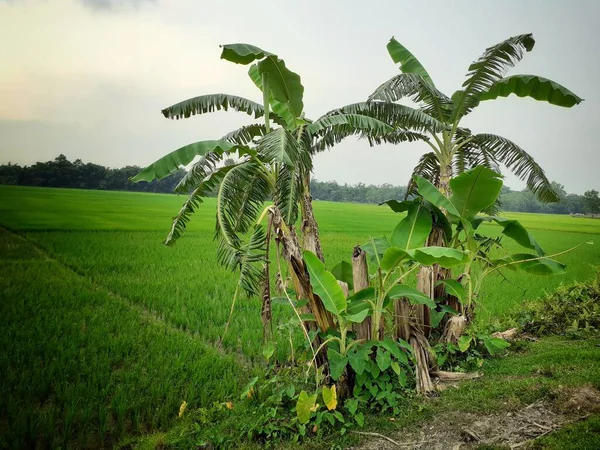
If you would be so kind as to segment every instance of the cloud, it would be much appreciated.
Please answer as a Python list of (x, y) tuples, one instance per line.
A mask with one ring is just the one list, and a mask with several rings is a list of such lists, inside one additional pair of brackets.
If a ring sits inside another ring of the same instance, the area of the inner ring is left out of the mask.
[(99, 11), (108, 11), (121, 10), (130, 7), (137, 9), (145, 4), (151, 3), (155, 3), (157, 0), (79, 0), (83, 5), (88, 8)]

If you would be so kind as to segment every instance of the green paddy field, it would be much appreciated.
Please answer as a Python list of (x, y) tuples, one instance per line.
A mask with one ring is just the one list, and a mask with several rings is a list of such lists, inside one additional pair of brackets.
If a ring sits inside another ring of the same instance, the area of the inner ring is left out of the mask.
[[(0, 439), (0, 447), (96, 447), (101, 443), (109, 446), (131, 435), (140, 435), (169, 428), (177, 419), (180, 403), (186, 399), (190, 409), (239, 397), (240, 388), (260, 369), (262, 333), (258, 298), (239, 301), (229, 332), (220, 347), (216, 345), (222, 333), (232, 302), (235, 276), (216, 264), (213, 238), (215, 201), (208, 200), (194, 217), (184, 237), (172, 249), (162, 245), (172, 217), (185, 199), (172, 195), (0, 186)], [(524, 300), (539, 298), (560, 284), (590, 278), (600, 264), (600, 220), (565, 216), (508, 213), (503, 216), (521, 220), (550, 255), (588, 241), (597, 241), (595, 245), (586, 245), (557, 258), (568, 266), (568, 273), (560, 277), (539, 277), (509, 272), (507, 281), (499, 277), (490, 279), (479, 300), (479, 325), (495, 326), (516, 312)], [(365, 242), (370, 236), (389, 234), (401, 217), (384, 206), (314, 202), (327, 264), (331, 268), (341, 259), (349, 259), (354, 245)], [(291, 315), (287, 306), (275, 304), (275, 322), (283, 322)], [(277, 356), (282, 361), (287, 358), (286, 334), (280, 335)], [(483, 229), (493, 235), (499, 232), (498, 226), (485, 224)]]

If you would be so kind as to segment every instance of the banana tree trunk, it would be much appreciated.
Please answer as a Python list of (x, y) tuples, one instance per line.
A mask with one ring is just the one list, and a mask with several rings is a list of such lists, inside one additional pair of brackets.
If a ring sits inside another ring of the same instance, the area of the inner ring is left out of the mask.
[[(278, 208), (273, 206), (268, 209), (272, 220), (272, 228), (276, 234), (276, 241), (282, 245), (282, 254), (284, 259), (288, 262), (289, 270), (297, 296), (308, 300), (308, 312), (312, 313), (315, 318), (315, 322), (310, 321), (303, 323), (307, 330), (316, 330), (322, 332), (327, 332), (330, 328), (334, 328), (334, 323), (333, 316), (325, 309), (320, 297), (313, 293), (308, 272), (302, 256), (301, 249), (297, 236), (292, 229), (285, 224)], [(327, 363), (326, 353), (322, 350), (317, 356), (316, 361), (319, 366), (325, 366)], [(317, 337), (315, 344), (320, 345), (320, 341)]]
[(303, 175), (303, 192), (301, 200), (302, 222), (303, 248), (312, 252), (324, 263), (324, 257), (320, 241), (318, 225), (314, 216), (312, 201), (312, 197), (310, 193), (310, 174)]
[[(367, 264), (366, 252), (358, 245), (353, 248), (352, 265), (354, 292), (358, 292), (369, 287), (368, 265)], [(367, 317), (362, 323), (354, 325), (354, 330), (356, 333), (358, 339), (371, 340), (371, 317)]]

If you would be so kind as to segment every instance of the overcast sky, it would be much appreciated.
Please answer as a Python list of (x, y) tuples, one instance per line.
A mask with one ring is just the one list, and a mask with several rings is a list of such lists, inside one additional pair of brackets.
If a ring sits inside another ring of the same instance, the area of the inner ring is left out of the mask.
[[(539, 74), (563, 84), (586, 100), (571, 110), (513, 96), (483, 103), (463, 123), (474, 131), (501, 134), (521, 145), (544, 167), (549, 178), (564, 184), (567, 191), (578, 193), (598, 187), (600, 96), (598, 86), (600, 78), (600, 1), (521, 1), (389, 1), (319, 0), (255, 2), (246, 0), (45, 0), (0, 0), (0, 163), (12, 162), (23, 164), (49, 160), (62, 153), (72, 160), (79, 159), (112, 167), (149, 164), (166, 153), (191, 142), (217, 138), (236, 127), (247, 124), (249, 117), (241, 113), (223, 112), (170, 122), (161, 116), (160, 109), (195, 95), (224, 92), (261, 100), (261, 96), (246, 75), (247, 68), (220, 60), (219, 43), (248, 42), (280, 55), (302, 78), (306, 116), (314, 118), (333, 108), (365, 99), (379, 84), (399, 72), (384, 48), (393, 35), (419, 58), (441, 90), (450, 95), (461, 85), (469, 64), (488, 47), (512, 35), (533, 32), (537, 46), (510, 73)], [(420, 143), (370, 148), (367, 143), (349, 138), (331, 151), (315, 157), (315, 178), (343, 183), (405, 184), (420, 154), (429, 148)], [(507, 176), (506, 184), (516, 189), (525, 186), (513, 176)]]

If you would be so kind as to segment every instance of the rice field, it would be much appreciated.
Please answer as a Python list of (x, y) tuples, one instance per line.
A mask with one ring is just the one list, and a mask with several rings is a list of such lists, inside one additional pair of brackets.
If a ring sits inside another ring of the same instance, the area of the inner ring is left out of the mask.
[[(80, 447), (117, 442), (128, 434), (139, 434), (167, 427), (175, 420), (183, 399), (193, 408), (238, 397), (241, 387), (260, 364), (262, 332), (258, 299), (243, 299), (239, 302), (229, 331), (220, 347), (216, 345), (223, 333), (234, 291), (235, 276), (215, 264), (214, 221), (214, 201), (207, 201), (191, 222), (187, 233), (172, 249), (161, 245), (173, 217), (184, 198), (171, 195), (0, 186), (0, 318), (3, 332), (0, 337), (0, 447)], [(508, 279), (491, 278), (480, 298), (479, 323), (485, 326), (502, 320), (517, 310), (524, 299), (534, 299), (561, 283), (586, 279), (600, 263), (600, 245), (585, 245), (558, 258), (568, 266), (568, 273), (560, 277), (538, 277), (510, 272)], [(371, 236), (389, 234), (401, 217), (384, 206), (315, 202), (327, 264), (331, 267), (341, 259), (349, 259), (354, 245), (365, 242)], [(599, 237), (600, 220), (549, 215), (503, 214), (520, 220), (550, 254)], [(285, 305), (274, 305), (275, 323), (284, 323), (291, 315)], [(288, 357), (287, 334), (281, 333), (276, 356), (282, 360)], [(497, 225), (483, 225), (485, 232), (499, 233)]]

